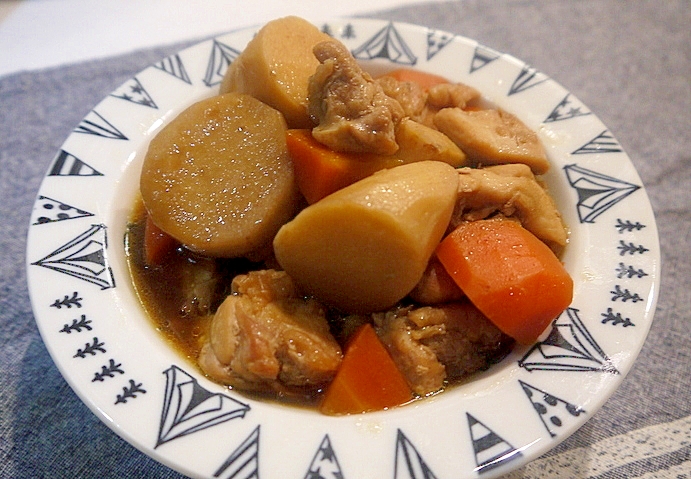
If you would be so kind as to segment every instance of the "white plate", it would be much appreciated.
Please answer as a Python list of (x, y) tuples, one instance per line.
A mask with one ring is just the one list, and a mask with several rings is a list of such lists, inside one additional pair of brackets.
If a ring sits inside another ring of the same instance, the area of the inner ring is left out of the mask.
[(248, 399), (205, 379), (161, 339), (143, 313), (130, 282), (123, 249), (126, 222), (135, 197), (142, 160), (149, 140), (167, 122), (191, 103), (216, 93), (224, 71), (255, 33), (256, 28), (233, 32), (188, 48), (140, 72), (97, 105), (66, 140), (41, 185), (31, 220), (27, 254), (28, 283), (36, 318), (43, 339), (62, 374), (90, 409), (119, 435), (155, 459), (189, 476), (231, 478), (422, 478), (497, 477), (549, 451), (589, 419), (618, 386), (636, 358), (651, 325), (659, 288), (659, 245), (653, 212), (638, 175), (616, 138), (585, 105), (541, 71), (469, 39), (421, 27), (370, 20), (344, 19), (319, 24), (345, 43), (368, 70), (379, 71), (401, 66), (418, 68), (473, 85), (497, 105), (512, 112), (538, 132), (553, 165), (546, 178), (572, 234), (563, 260), (575, 281), (574, 303), (555, 320), (539, 344), (515, 350), (508, 358), (468, 384), (395, 410), (344, 417), (326, 417), (315, 412)]

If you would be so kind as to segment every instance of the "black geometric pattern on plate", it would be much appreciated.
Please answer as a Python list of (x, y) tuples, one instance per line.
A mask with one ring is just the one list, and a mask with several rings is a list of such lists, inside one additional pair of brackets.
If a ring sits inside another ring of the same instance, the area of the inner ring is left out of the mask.
[(226, 479), (259, 479), (259, 450), (260, 426), (258, 425), (242, 443), (238, 446), (218, 469), (213, 476), (217, 478)]
[(429, 29), (427, 33), (427, 59), (428, 61), (432, 58), (438, 53), (454, 39), (455, 35), (451, 33), (444, 31)]
[(578, 316), (578, 309), (568, 308), (553, 321), (549, 335), (545, 340), (537, 343), (518, 361), (518, 365), (529, 371), (575, 371), (580, 372), (597, 371), (615, 374), (620, 374), (611, 360), (598, 344)]
[(572, 164), (563, 167), (570, 186), (576, 190), (578, 197), (576, 205), (580, 223), (593, 223), (598, 216), (640, 188), (640, 186)]
[(223, 394), (210, 392), (199, 384), (197, 380), (179, 367), (173, 365), (164, 372), (166, 376), (166, 385), (158, 437), (155, 448), (174, 439), (194, 433), (239, 417), (243, 418), (250, 409), (250, 406)]
[(48, 172), (48, 176), (102, 176), (104, 175), (92, 167), (75, 156), (69, 153), (64, 150), (60, 150), (54, 161), (52, 166)]
[(36, 225), (83, 217), (93, 216), (93, 213), (81, 209), (54, 199), (39, 194), (37, 201), (34, 206), (32, 224)]
[(124, 83), (117, 89), (111, 93), (111, 96), (118, 98), (140, 105), (156, 109), (158, 109), (158, 107), (151, 96), (135, 76)]
[(174, 54), (154, 64), (153, 67), (162, 71), (188, 84), (192, 84), (191, 80), (186, 70), (183, 62), (179, 54)]
[(228, 67), (241, 52), (230, 46), (213, 39), (212, 48), (209, 56), (204, 82), (206, 86), (211, 87), (220, 84)]
[(595, 137), (582, 146), (572, 152), (571, 154), (585, 154), (608, 153), (616, 153), (623, 152), (623, 148), (609, 131), (605, 129)]
[(515, 448), (508, 442), (469, 413), (466, 413), (469, 431), (476, 463), (477, 467), (473, 470), (481, 474), (522, 456), (521, 452)]
[(590, 111), (586, 109), (584, 105), (578, 102), (576, 98), (569, 93), (561, 100), (544, 121), (546, 123), (567, 120), (578, 117), (590, 115)]
[(501, 53), (486, 46), (479, 43), (475, 48), (469, 71), (470, 75), (471, 74), (489, 64), (495, 60), (501, 57)]
[(531, 67), (524, 65), (520, 72), (513, 82), (507, 95), (508, 96), (523, 92), (548, 80), (548, 77)]
[(303, 479), (345, 479), (329, 437), (327, 433), (324, 437), (311, 462), (307, 472)]
[(585, 413), (585, 410), (554, 395), (543, 390), (537, 388), (523, 381), (517, 380), (536, 411), (541, 421), (552, 438), (557, 436), (556, 430), (564, 426), (566, 422), (572, 420)]
[(355, 59), (366, 60), (371, 60), (379, 58), (386, 59), (394, 63), (406, 65), (415, 65), (418, 60), (392, 22), (380, 30), (372, 37), (360, 46), (351, 51)]
[(394, 479), (437, 479), (435, 475), (412, 443), (399, 428), (397, 432), (395, 459)]
[(122, 140), (129, 140), (123, 133), (100, 114), (93, 109), (79, 124), (73, 132), (93, 135), (109, 139)]
[(31, 264), (41, 266), (96, 285), (103, 289), (114, 288), (115, 284), (111, 269), (108, 264), (105, 252), (107, 245), (106, 226), (102, 224), (93, 224), (89, 229), (58, 248), (43, 258)]

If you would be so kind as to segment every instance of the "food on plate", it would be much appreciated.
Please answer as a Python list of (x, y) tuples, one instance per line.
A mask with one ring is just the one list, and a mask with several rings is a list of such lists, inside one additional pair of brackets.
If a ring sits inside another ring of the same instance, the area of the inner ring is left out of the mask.
[(325, 308), (317, 301), (301, 294), (290, 277), (284, 271), (260, 270), (233, 277), (230, 293), (216, 311), (210, 326), (209, 340), (202, 349), (199, 358), (200, 366), (212, 379), (246, 390), (274, 390), (279, 393), (288, 388), (317, 388), (326, 385), (335, 375), (342, 358), (341, 348), (330, 333)]
[(391, 356), (378, 337), (371, 323), (363, 323), (356, 331), (348, 343), (344, 358), (336, 376), (330, 385), (318, 409), (323, 413), (331, 415), (366, 412), (401, 405), (411, 400), (411, 389), (402, 373), (393, 361)]
[(458, 183), (458, 175), (454, 168), (442, 162), (418, 162), (381, 171), (335, 192), (301, 211), (296, 217), (281, 228), (274, 239), (274, 251), (277, 261), (305, 292), (344, 312), (355, 313), (378, 311), (391, 307), (406, 296), (420, 280), (429, 260), (447, 228), (454, 207)]
[(441, 109), (434, 117), (433, 121), (435, 126), (442, 132), (447, 135), (474, 161), (485, 165), (492, 164), (522, 163), (528, 165), (537, 174), (544, 174), (549, 168), (549, 162), (535, 132), (526, 127), (515, 115), (500, 109), (487, 109), (466, 111), (458, 107)]
[(395, 153), (398, 149), (395, 134), (396, 126), (404, 116), (404, 111), (400, 103), (385, 93), (380, 85), (374, 81), (370, 75), (363, 71), (343, 44), (334, 40), (318, 43), (313, 50), (320, 63), (310, 80), (308, 94), (309, 98), (308, 109), (310, 115), (316, 125), (312, 130), (313, 138), (335, 151), (364, 152), (388, 155)]
[(398, 367), (415, 393), (422, 396), (441, 390), (449, 378), (459, 378), (487, 367), (497, 356), (507, 352), (512, 343), (504, 334), (475, 307), (470, 302), (453, 302), (440, 305), (419, 307), (407, 306), (375, 314), (374, 319), (381, 339), (387, 347)]
[(517, 222), (503, 219), (490, 219), (462, 223), (446, 236), (437, 249), (436, 254), (448, 273), (465, 293), (473, 304), (504, 332), (523, 344), (533, 343), (551, 321), (572, 302), (573, 282), (565, 268), (550, 248)]
[(285, 121), (279, 112), (249, 95), (229, 93), (197, 102), (175, 118), (151, 141), (142, 168), (140, 188), (144, 204), (154, 224), (191, 250), (210, 256), (238, 256), (255, 255), (267, 249), (281, 225), (293, 216), (299, 199), (285, 140)]
[(249, 94), (282, 112), (290, 128), (304, 128), (313, 126), (307, 114), (307, 102), (308, 80), (313, 74), (319, 62), (312, 53), (313, 46), (322, 41), (330, 40), (329, 36), (307, 21), (297, 17), (291, 16), (272, 21), (266, 24), (248, 44), (241, 54), (231, 63), (220, 87), (220, 93), (236, 92)]
[(265, 25), (229, 67), (218, 95), (199, 101), (177, 116), (152, 139), (141, 173), (141, 195), (126, 234), (127, 254), (135, 289), (159, 329), (210, 379), (247, 394), (315, 407), (324, 414), (351, 414), (394, 407), (440, 392), (502, 360), (516, 343), (531, 344), (570, 302), (574, 284), (558, 257), (568, 243), (567, 228), (541, 177), (550, 165), (537, 135), (513, 115), (487, 103), (477, 89), (420, 70), (396, 69), (375, 77), (359, 64), (344, 45), (300, 18), (285, 17)]

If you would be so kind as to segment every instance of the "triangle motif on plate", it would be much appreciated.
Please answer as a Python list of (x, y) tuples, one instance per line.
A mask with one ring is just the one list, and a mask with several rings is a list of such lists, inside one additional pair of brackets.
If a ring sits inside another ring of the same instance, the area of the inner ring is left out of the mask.
[(484, 67), (500, 57), (501, 53), (494, 50), (484, 45), (478, 44), (474, 50), (473, 59), (472, 57), (469, 73), (473, 73), (478, 70)]
[(102, 289), (115, 288), (115, 283), (110, 266), (108, 264), (105, 250), (107, 246), (106, 225), (92, 225), (88, 230), (80, 234), (55, 250), (48, 255), (31, 264), (41, 266), (96, 285)]
[(528, 66), (524, 66), (518, 75), (514, 80), (509, 90), (508, 95), (509, 96), (520, 93), (528, 89), (538, 85), (546, 81), (549, 78), (537, 70)]
[(604, 130), (590, 141), (572, 152), (572, 154), (584, 154), (607, 153), (617, 153), (623, 151), (622, 147), (614, 137), (608, 130)]
[(387, 59), (394, 63), (406, 65), (415, 65), (418, 59), (413, 53), (406, 43), (401, 35), (392, 23), (390, 23), (379, 31), (362, 45), (351, 52), (356, 59), (367, 60), (372, 60), (378, 58), (382, 58)]
[(427, 59), (428, 61), (432, 58), (438, 53), (452, 41), (455, 35), (448, 32), (442, 31), (432, 30), (428, 30), (427, 37)]
[(521, 452), (515, 448), (504, 439), (470, 414), (466, 413), (471, 440), (477, 466), (474, 471), (481, 473), (488, 471), (506, 463), (521, 456)]
[(118, 98), (137, 104), (156, 109), (158, 109), (158, 107), (151, 96), (136, 77), (133, 77), (111, 93), (111, 96)]
[(604, 372), (612, 374), (619, 374), (612, 361), (601, 348), (590, 333), (578, 315), (578, 310), (573, 308), (567, 308), (558, 318), (553, 321), (549, 335), (542, 341), (535, 344), (518, 362), (519, 366), (529, 371), (540, 370), (545, 371)]
[(537, 388), (523, 381), (519, 380), (519, 384), (533, 406), (533, 407), (551, 437), (557, 437), (556, 430), (562, 427), (569, 421), (580, 416), (581, 414), (585, 414), (585, 410), (575, 405), (557, 397), (543, 390)]
[(399, 429), (397, 433), (394, 479), (437, 479), (437, 478), (427, 464), (410, 440), (406, 437), (404, 433)]
[(640, 186), (588, 169), (573, 164), (564, 166), (565, 173), (571, 187), (575, 189), (578, 195), (577, 208), (580, 223), (593, 223), (597, 217), (640, 188)]
[(175, 54), (168, 57), (159, 62), (154, 64), (153, 67), (158, 69), (188, 84), (192, 84), (191, 80), (186, 70), (183, 62), (179, 54)]
[(104, 175), (72, 154), (64, 150), (60, 150), (53, 163), (47, 176), (102, 176)]
[(329, 437), (327, 433), (324, 437), (313, 459), (305, 476), (305, 479), (345, 479)]
[(223, 394), (210, 392), (201, 386), (196, 379), (180, 368), (173, 365), (163, 373), (166, 375), (166, 386), (158, 438), (155, 448), (177, 438), (200, 431), (236, 418), (242, 418), (250, 410), (250, 406)]
[(257, 426), (250, 434), (232, 453), (213, 475), (215, 478), (228, 479), (259, 479), (259, 448), (260, 426)]
[(74, 132), (88, 134), (110, 139), (123, 140), (129, 140), (126, 136), (112, 124), (96, 111), (92, 110), (80, 123)]
[(77, 218), (93, 216), (93, 213), (83, 210), (57, 200), (41, 195), (39, 195), (35, 204), (32, 217), (32, 224), (37, 225)]
[(237, 58), (240, 53), (237, 49), (213, 39), (212, 47), (207, 65), (207, 69), (204, 79), (204, 83), (209, 87), (217, 85), (221, 83), (223, 79), (228, 66)]
[(569, 93), (561, 100), (544, 121), (546, 123), (566, 120), (582, 116), (586, 116), (591, 114), (591, 112), (585, 108), (585, 106), (580, 103)]

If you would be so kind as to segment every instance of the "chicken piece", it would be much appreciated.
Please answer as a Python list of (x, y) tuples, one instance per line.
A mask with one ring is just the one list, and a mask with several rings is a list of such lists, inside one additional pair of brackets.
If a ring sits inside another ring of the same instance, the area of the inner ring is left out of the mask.
[(522, 164), (515, 164), (480, 168), (463, 168), (457, 169), (460, 178), (457, 201), (449, 228), (454, 229), (460, 222), (484, 219), (497, 213), (510, 218), (515, 218), (528, 230), (557, 252), (567, 241), (567, 231), (554, 201), (527, 166)]
[(245, 390), (264, 392), (272, 391), (284, 394), (313, 392), (326, 384), (334, 377), (342, 358), (342, 350), (330, 332), (324, 309), (318, 302), (301, 297), (292, 281), (284, 271), (264, 270), (234, 277), (232, 288), (233, 293), (219, 307), (212, 321), (208, 340), (200, 353), (199, 364), (203, 371), (214, 380)]
[(464, 297), (465, 295), (448, 273), (444, 267), (435, 255), (431, 258), (425, 271), (421, 279), (415, 287), (409, 294), (410, 298), (418, 304), (427, 305), (433, 305), (457, 301)]
[(181, 264), (180, 274), (183, 297), (183, 303), (181, 306), (181, 313), (185, 316), (195, 317), (207, 315), (212, 311), (221, 280), (221, 276), (218, 270), (216, 262), (212, 259), (200, 257), (192, 257)]
[(388, 96), (396, 100), (403, 108), (404, 116), (412, 119), (418, 121), (425, 116), (424, 111), (426, 107), (427, 97), (426, 91), (417, 83), (400, 81), (393, 77), (385, 75), (376, 79), (375, 82), (380, 85), (384, 93)]
[(395, 126), (404, 115), (403, 109), (397, 101), (386, 95), (380, 85), (373, 81), (370, 75), (362, 70), (344, 45), (336, 41), (325, 41), (316, 45), (313, 50), (320, 63), (314, 75), (310, 78), (308, 94), (308, 111), (313, 120), (319, 124), (312, 130), (315, 139), (335, 151), (358, 152), (365, 152), (389, 155), (399, 150), (395, 138)]
[(465, 111), (459, 108), (444, 108), (434, 115), (433, 120), (435, 126), (444, 133), (462, 149), (471, 160), (480, 165), (490, 165), (512, 163), (522, 163), (528, 165), (535, 174), (544, 174), (549, 168), (549, 162), (545, 152), (535, 132), (530, 129), (515, 116), (503, 110), (487, 109), (483, 110)]
[(427, 93), (427, 106), (432, 109), (439, 110), (452, 107), (461, 108), (466, 108), (469, 103), (480, 99), (481, 93), (476, 89), (468, 85), (460, 83), (443, 83), (430, 87)]
[(424, 396), (441, 390), (447, 382), (486, 369), (508, 354), (513, 341), (503, 333), (469, 302), (459, 302), (438, 307), (404, 308), (374, 315), (378, 335), (387, 348), (397, 366), (404, 375), (415, 393)]
[(468, 165), (467, 157), (459, 147), (444, 134), (435, 129), (408, 118), (403, 118), (396, 127), (395, 137), (400, 149), (393, 155), (404, 163), (429, 160), (445, 162), (455, 167)]

